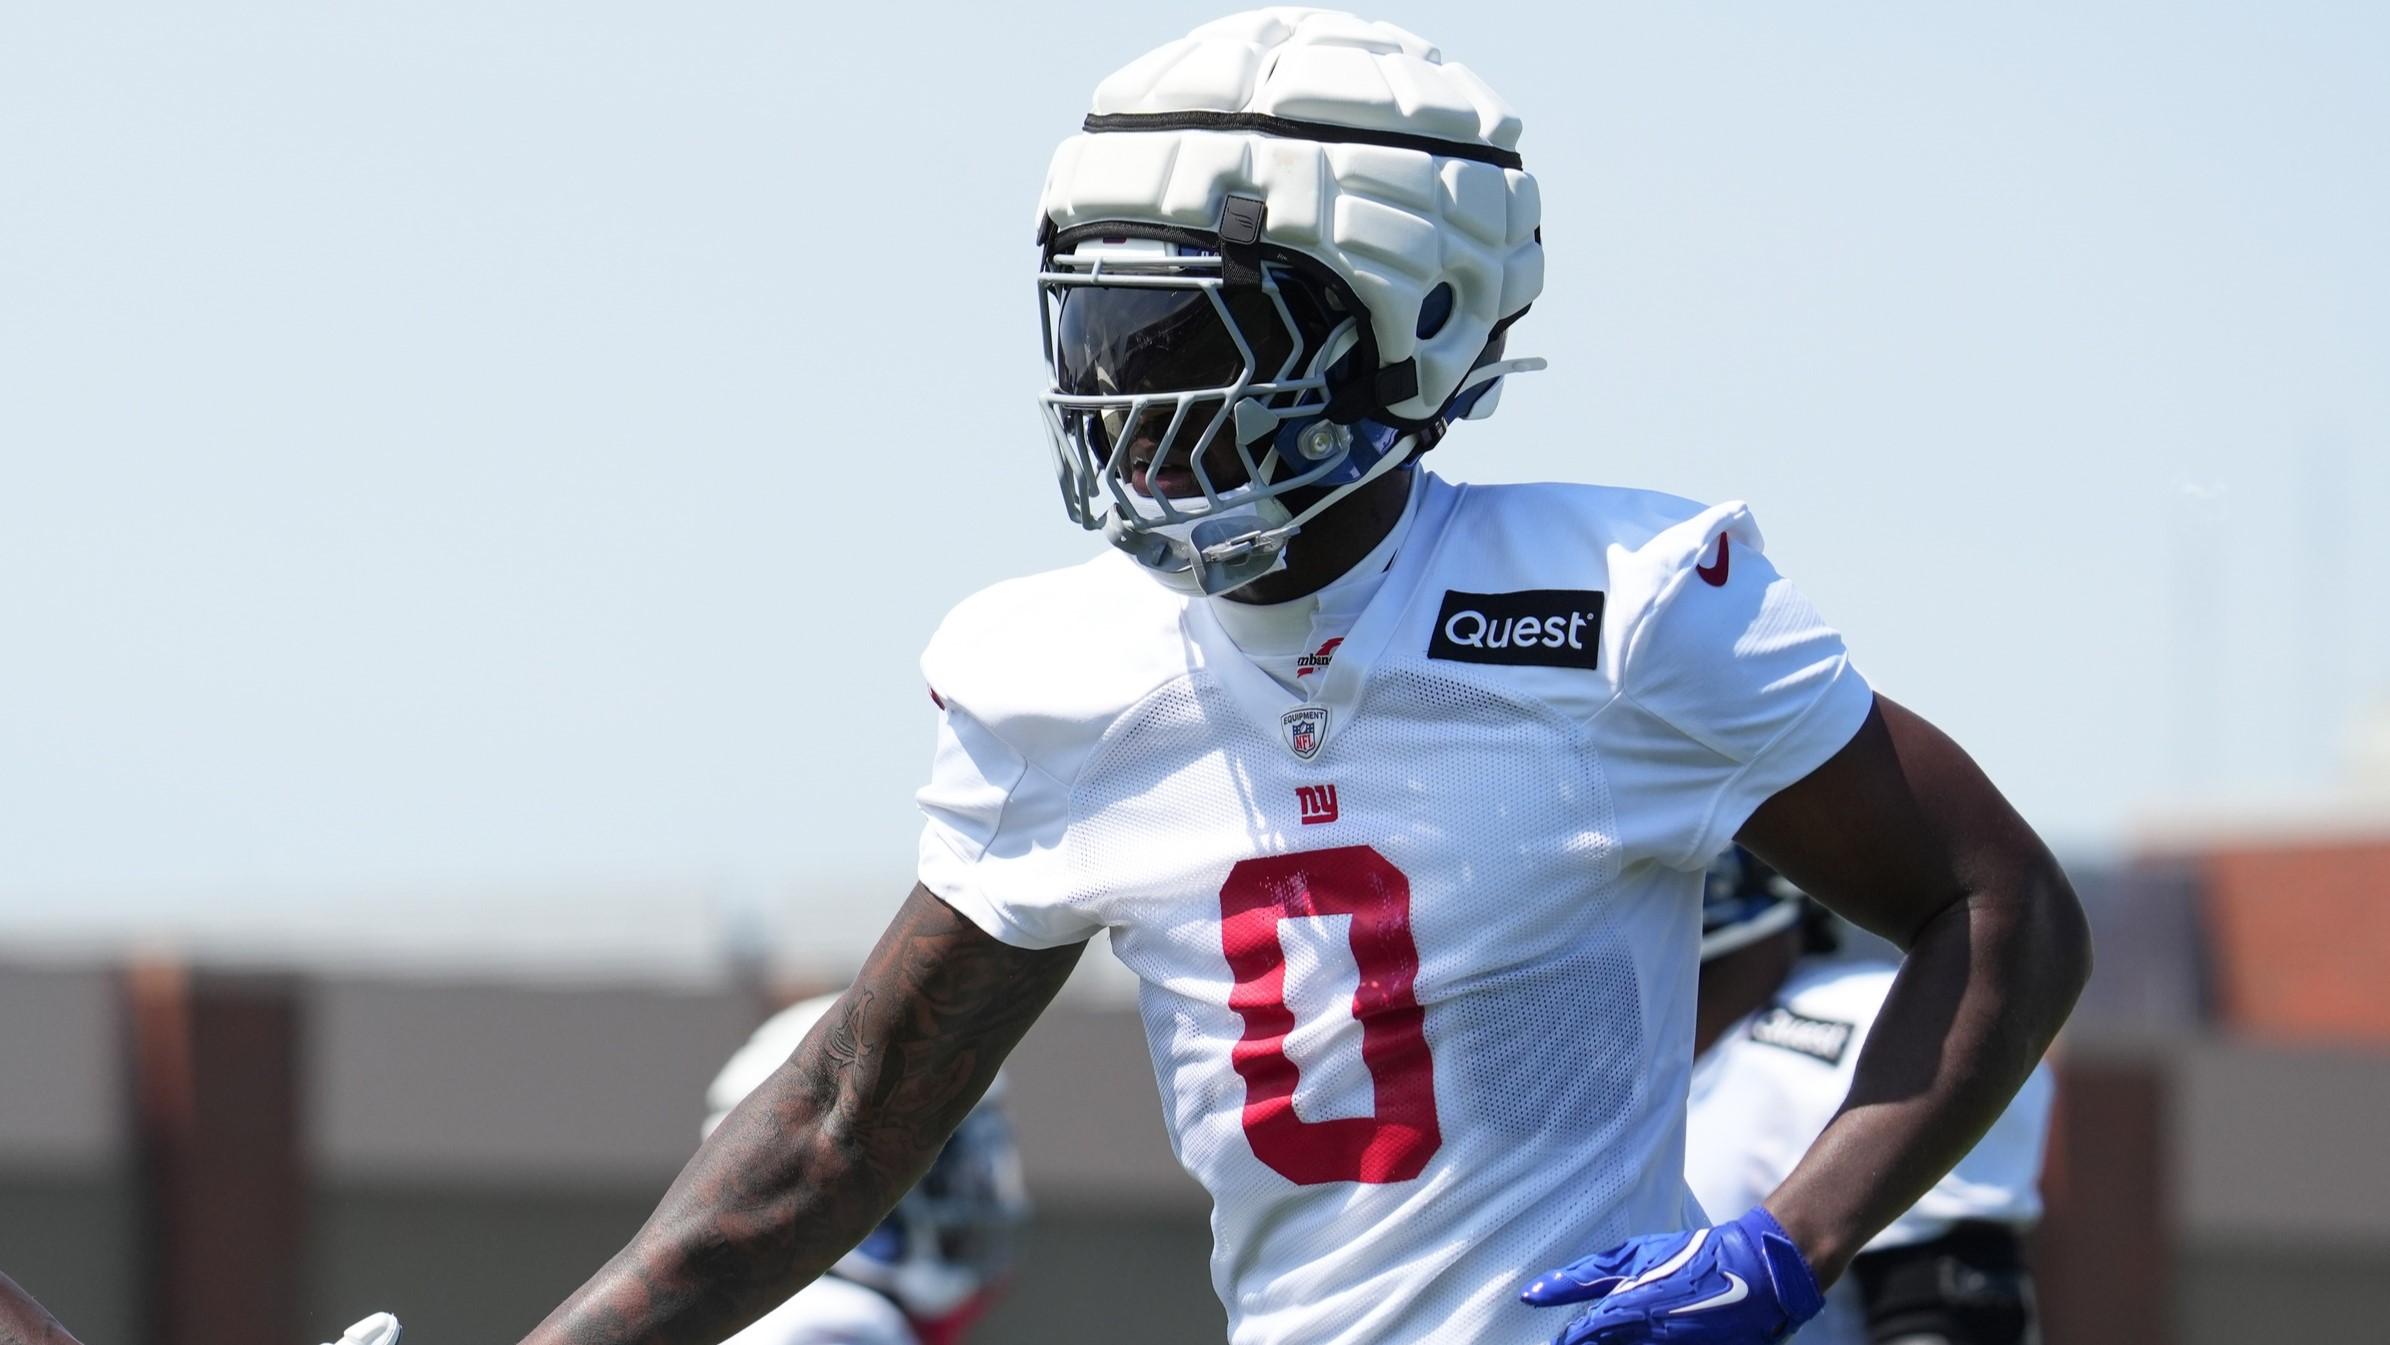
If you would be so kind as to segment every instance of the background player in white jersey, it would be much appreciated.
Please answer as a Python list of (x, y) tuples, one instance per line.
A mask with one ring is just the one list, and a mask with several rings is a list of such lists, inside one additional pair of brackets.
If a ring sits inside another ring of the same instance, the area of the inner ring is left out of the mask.
[[(1897, 969), (1873, 954), (1838, 950), (1830, 920), (1762, 861), (1737, 848), (1712, 865), (1704, 898), (1702, 956), (1687, 1147), (1687, 1182), (1707, 1210), (1741, 1210), (1775, 1190), (1840, 1108)], [(1798, 1332), (1798, 1345), (2021, 1345), (2037, 1338), (2034, 1302), (2022, 1241), (2041, 1212), (2038, 1185), (2052, 1089), (2046, 1066), (2038, 1068), (1980, 1142), (1919, 1201), (1864, 1246), (1815, 1319)]]
[[(1093, 562), (988, 588), (949, 616), (922, 659), (942, 711), (916, 886), (844, 1000), (706, 1143), (637, 1238), (529, 1337), (536, 1345), (716, 1342), (837, 1262), (923, 1172), (1100, 929), (1135, 974), (1172, 1143), (1213, 1197), (1214, 1275), (1236, 1345), (1527, 1345), (1530, 1341), (1775, 1341), (1812, 1315), (1851, 1257), (1968, 1151), (2040, 1059), (2089, 970), (2082, 912), (2045, 848), (1955, 744), (1864, 682), (1837, 635), (1771, 566), (1748, 509), (1583, 485), (1466, 487), (1416, 467), (1456, 422), (1489, 415), (1508, 374), (1507, 335), (1542, 288), (1542, 222), (1515, 112), (1416, 34), (1329, 11), (1269, 10), (1222, 19), (1117, 71), (1053, 159), (1038, 216), (1049, 432), (1069, 513), (1114, 544)], [(1682, 1179), (1703, 867), (1737, 835), (1830, 906), (1908, 950), (1843, 1112), (1766, 1202), (1705, 1227)]]
[[(1017, 1235), (1030, 1212), (1001, 1075), (945, 1144), (929, 1170), (872, 1232), (820, 1277), (734, 1337), (734, 1345), (961, 1345), (994, 1299), (1012, 1260)], [(727, 1063), (709, 1088), (703, 1134), (710, 1135), (736, 1106), (773, 1074), (838, 1000), (832, 995), (800, 1001), (769, 1018)]]

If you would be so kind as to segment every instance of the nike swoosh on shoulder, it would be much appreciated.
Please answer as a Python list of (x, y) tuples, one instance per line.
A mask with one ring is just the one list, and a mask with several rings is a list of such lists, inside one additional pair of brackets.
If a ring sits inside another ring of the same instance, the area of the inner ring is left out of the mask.
[(1706, 583), (1714, 587), (1723, 587), (1727, 581), (1730, 561), (1729, 554), (1729, 534), (1721, 533), (1718, 538), (1717, 556), (1714, 562), (1695, 565), (1696, 574)]
[(1730, 1272), (1724, 1272), (1729, 1284), (1728, 1289), (1708, 1299), (1671, 1310), (1670, 1315), (1680, 1315), (1699, 1312), (1738, 1303), (1748, 1297), (1748, 1285), (1741, 1277)]

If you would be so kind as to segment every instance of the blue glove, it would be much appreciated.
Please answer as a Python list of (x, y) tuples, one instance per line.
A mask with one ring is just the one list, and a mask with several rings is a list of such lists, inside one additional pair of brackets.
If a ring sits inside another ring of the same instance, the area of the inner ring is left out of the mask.
[(1590, 1304), (1555, 1337), (1552, 1345), (1631, 1345), (1641, 1342), (1700, 1345), (1770, 1345), (1783, 1340), (1822, 1309), (1823, 1298), (1812, 1271), (1788, 1235), (1762, 1206), (1736, 1220), (1713, 1228), (1641, 1237), (1542, 1275), (1523, 1292), (1522, 1301), (1537, 1307)]

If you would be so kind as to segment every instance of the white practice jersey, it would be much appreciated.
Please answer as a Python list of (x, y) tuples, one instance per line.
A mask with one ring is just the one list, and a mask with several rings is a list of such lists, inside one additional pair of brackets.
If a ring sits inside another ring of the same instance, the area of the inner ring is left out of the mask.
[[(1839, 1108), (1852, 1083), (1858, 1056), (1897, 971), (1882, 962), (1817, 957), (1801, 960), (1771, 1003), (1730, 1027), (1693, 1067), (1686, 1174), (1697, 1198), (1714, 1219), (1735, 1219), (1779, 1186)], [(2046, 1066), (2038, 1067), (1984, 1139), (1916, 1205), (1862, 1249), (1875, 1251), (1933, 1241), (1964, 1220), (2029, 1228), (2041, 1215), (2038, 1181), (2053, 1087)], [(1826, 1308), (1792, 1339), (1802, 1345), (1866, 1345), (1868, 1336), (1854, 1276), (1845, 1275), (1827, 1295)]]
[(1561, 1323), (1516, 1301), (1532, 1275), (1632, 1235), (1680, 1228), (1698, 1217), (1682, 1177), (1702, 869), (1761, 801), (1814, 769), (1852, 738), (1873, 702), (1838, 636), (1769, 564), (1748, 511), (1647, 493), (1571, 485), (1465, 486), (1429, 478), (1387, 576), (1322, 671), (1291, 692), (1239, 654), (1205, 601), (1171, 593), (1118, 554), (984, 590), (948, 616), (923, 659), (943, 711), (920, 858), (921, 882), (995, 937), (1023, 947), (1064, 946), (1108, 929), (1115, 954), (1136, 973), (1166, 1123), (1178, 1158), (1213, 1198), (1214, 1275), (1236, 1345), (1532, 1345)]
[(832, 1275), (820, 1278), (727, 1341), (724, 1345), (921, 1345), (918, 1336), (903, 1313), (888, 1298), (872, 1290)]

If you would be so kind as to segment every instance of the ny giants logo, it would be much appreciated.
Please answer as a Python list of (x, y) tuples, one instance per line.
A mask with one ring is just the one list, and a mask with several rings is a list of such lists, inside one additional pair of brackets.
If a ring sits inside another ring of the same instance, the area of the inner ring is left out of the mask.
[(1338, 790), (1333, 783), (1313, 786), (1296, 786), (1302, 825), (1333, 823), (1339, 819)]

